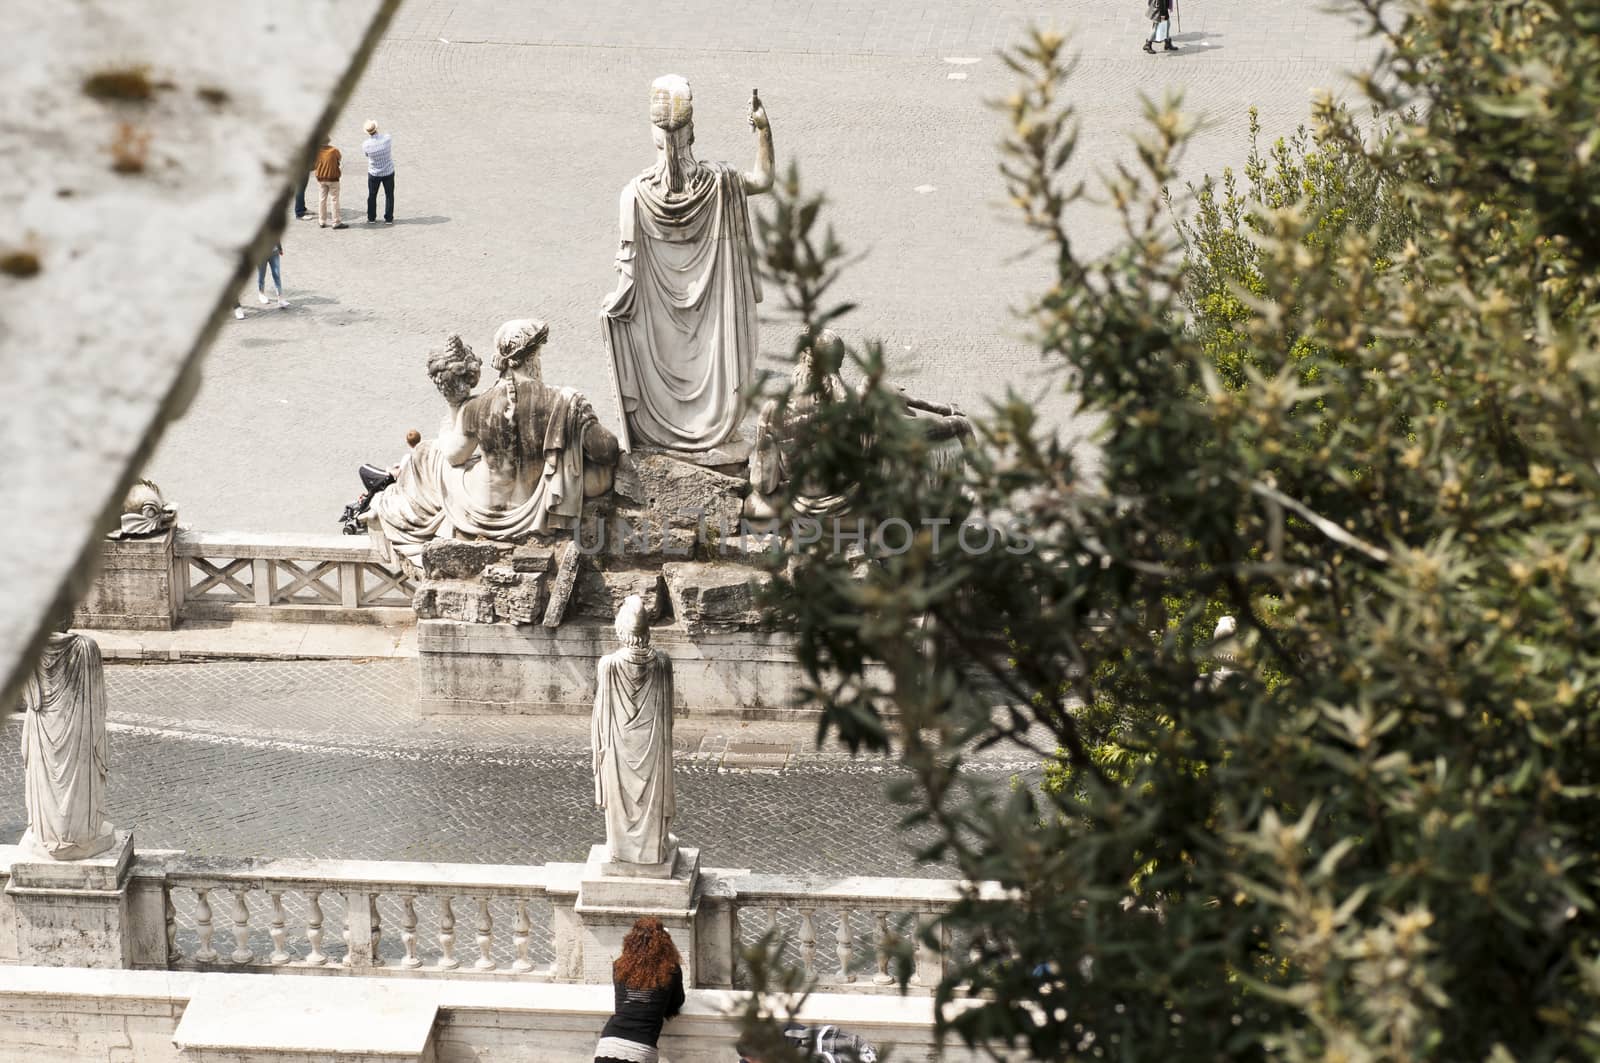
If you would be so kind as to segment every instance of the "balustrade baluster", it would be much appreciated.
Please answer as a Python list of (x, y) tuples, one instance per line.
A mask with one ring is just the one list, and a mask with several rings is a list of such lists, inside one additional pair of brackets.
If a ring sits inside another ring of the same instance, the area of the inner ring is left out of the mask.
[(475, 970), (490, 971), (495, 969), (496, 965), (490, 954), (492, 941), (492, 920), (489, 909), (489, 899), (481, 896), (478, 900), (479, 912), (476, 940), (480, 958), (474, 963)]
[(323, 933), (322, 929), (324, 916), (320, 904), (321, 891), (308, 891), (308, 910), (306, 935), (310, 950), (304, 962), (314, 966), (325, 964), (328, 958), (321, 948)]
[(937, 983), (937, 979), (932, 977), (932, 968), (939, 963), (940, 958), (939, 953), (924, 942), (924, 931), (931, 931), (931, 921), (914, 917), (913, 930), (916, 936), (912, 978), (911, 984), (927, 987)]
[(273, 948), (269, 962), (274, 965), (285, 965), (292, 959), (285, 948), (286, 936), (286, 917), (283, 905), (283, 890), (277, 889), (268, 891), (272, 909), (272, 920), (269, 932), (273, 943)]
[(888, 913), (883, 910), (875, 913), (877, 935), (876, 954), (877, 971), (873, 979), (876, 984), (885, 985), (892, 984), (895, 980), (889, 973), (889, 946)]
[(851, 909), (840, 909), (837, 913), (837, 924), (835, 936), (839, 975), (839, 982), (848, 984), (855, 982), (855, 976), (850, 969), (853, 951), (853, 938), (850, 921)]
[(209, 900), (210, 889), (197, 888), (196, 925), (199, 945), (194, 958), (198, 963), (212, 963), (218, 960), (218, 954), (211, 946), (214, 930), (212, 923), (212, 912)]
[(771, 935), (775, 941), (778, 927), (777, 910), (775, 906), (768, 906), (764, 908), (766, 916), (766, 924), (764, 932), (765, 935)]
[(378, 905), (378, 894), (369, 894), (368, 899), (368, 907), (371, 930), (369, 943), (370, 951), (370, 964), (374, 967), (384, 966), (380, 951), (381, 941), (381, 918)]
[(176, 909), (173, 901), (172, 890), (171, 886), (163, 885), (164, 909), (164, 917), (167, 948), (167, 962), (169, 966), (179, 958), (177, 947), (177, 928)]
[(402, 922), (401, 939), (406, 954), (400, 963), (403, 968), (412, 969), (419, 968), (423, 964), (416, 952), (416, 934), (417, 918), (414, 905), (414, 895), (406, 894), (402, 896)]
[(815, 975), (816, 935), (814, 921), (813, 909), (801, 907), (799, 935), (801, 961), (803, 970), (808, 977)]
[(531, 926), (525, 899), (519, 898), (515, 900), (516, 918), (513, 935), (513, 941), (516, 957), (512, 965), (513, 971), (524, 972), (530, 971), (534, 968), (529, 957), (529, 950)]
[(455, 922), (452, 907), (452, 897), (444, 894), (440, 899), (441, 908), (438, 938), (441, 952), (438, 966), (442, 970), (453, 970), (459, 967), (459, 961), (454, 957), (455, 937), (454, 932)]

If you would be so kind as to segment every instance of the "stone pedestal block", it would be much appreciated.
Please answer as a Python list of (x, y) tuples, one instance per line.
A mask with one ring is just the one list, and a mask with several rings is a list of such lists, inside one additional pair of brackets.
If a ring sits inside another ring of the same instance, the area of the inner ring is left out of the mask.
[[(589, 714), (593, 710), (597, 661), (618, 646), (610, 621), (570, 620), (553, 630), (537, 625), (469, 624), (429, 618), (418, 623), (419, 699), (424, 712), (432, 714)], [(752, 719), (812, 719), (815, 714), (791, 709), (792, 692), (805, 681), (795, 657), (793, 638), (780, 633), (730, 632), (692, 635), (675, 625), (652, 628), (652, 644), (672, 657), (674, 672), (674, 712), (691, 717), (710, 715)]]
[(133, 931), (129, 908), (127, 885), (133, 850), (132, 831), (116, 831), (116, 843), (107, 851), (95, 857), (76, 861), (57, 861), (28, 853), (25, 836), (24, 853), (13, 865), (6, 890), (15, 919), (18, 962), (25, 965), (103, 968), (126, 968), (133, 962)]
[(620, 955), (624, 937), (638, 917), (655, 916), (668, 929), (683, 960), (685, 986), (696, 986), (695, 978), (700, 850), (680, 847), (670, 863), (670, 873), (657, 876), (632, 868), (625, 874), (609, 861), (604, 844), (592, 847), (574, 910), (579, 926), (582, 978), (584, 982), (610, 983), (612, 962)]
[(177, 607), (173, 581), (173, 567), (175, 528), (150, 539), (102, 540), (100, 569), (74, 613), (72, 622), (74, 627), (96, 629), (170, 630), (174, 627)]

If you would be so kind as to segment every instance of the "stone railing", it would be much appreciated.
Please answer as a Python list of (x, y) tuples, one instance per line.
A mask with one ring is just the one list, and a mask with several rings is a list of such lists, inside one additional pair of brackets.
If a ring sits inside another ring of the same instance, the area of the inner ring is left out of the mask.
[(181, 530), (142, 540), (102, 540), (99, 570), (74, 615), (76, 627), (110, 629), (170, 629), (182, 620), (240, 619), (388, 624), (413, 622), (414, 582), (397, 567), (382, 560), (365, 537), (305, 534), (215, 533)]
[[(585, 865), (561, 863), (529, 866), (319, 860), (211, 861), (173, 854), (140, 863), (144, 889), (159, 890), (164, 928), (134, 928), (134, 936), (164, 943), (165, 967), (181, 970), (582, 981), (581, 916), (573, 911)], [(783, 961), (802, 968), (822, 992), (898, 992), (890, 961), (895, 942), (915, 939), (962, 895), (955, 880), (781, 876), (705, 869), (697, 893), (695, 984), (705, 987), (733, 987), (747, 982), (741, 954), (774, 929), (781, 935)], [(944, 975), (952, 943), (941, 927), (936, 950), (918, 941), (910, 993), (931, 993)], [(726, 921), (729, 934), (714, 929)]]
[(557, 940), (563, 927), (569, 927), (574, 886), (560, 864), (535, 867), (427, 863), (276, 860), (240, 866), (179, 858), (165, 867), (163, 890), (168, 967), (187, 970), (320, 971), (368, 974), (411, 974), (564, 980), (557, 961), (567, 943)]
[(382, 562), (365, 537), (334, 535), (294, 535), (180, 532), (173, 543), (174, 589), (180, 619), (238, 618), (389, 622), (411, 619), (412, 582), (398, 567)]
[[(961, 884), (955, 880), (851, 877), (838, 879), (750, 874), (727, 879), (718, 885), (728, 893), (735, 920), (734, 939), (747, 949), (775, 930), (784, 937), (783, 960), (800, 967), (824, 991), (899, 991), (889, 964), (894, 941), (915, 940), (915, 968), (908, 987), (911, 992), (931, 992), (943, 978), (952, 944), (948, 929), (936, 927), (938, 951), (921, 942), (921, 934), (962, 896)], [(992, 896), (998, 888), (985, 884), (983, 894)]]

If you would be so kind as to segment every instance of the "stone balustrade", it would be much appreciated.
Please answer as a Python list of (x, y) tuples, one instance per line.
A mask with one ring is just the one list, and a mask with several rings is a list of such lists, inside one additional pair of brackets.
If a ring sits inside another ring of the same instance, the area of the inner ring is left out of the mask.
[[(581, 913), (576, 906), (585, 864), (559, 862), (532, 866), (323, 860), (218, 860), (153, 850), (135, 856), (127, 882), (126, 925), (129, 966), (189, 971), (570, 982), (583, 981)], [(822, 992), (899, 993), (891, 963), (895, 945), (933, 924), (963, 893), (957, 880), (766, 875), (704, 868), (694, 896), (694, 983), (703, 988), (733, 988), (748, 983), (741, 956), (771, 929), (780, 931), (783, 960), (804, 969)], [(936, 930), (937, 949), (918, 941), (909, 993), (930, 994), (942, 978), (951, 949), (963, 946)], [(21, 954), (3, 931), (13, 920), (10, 895), (0, 889), (0, 965), (40, 961)], [(0, 885), (7, 883), (17, 848), (0, 845)], [(983, 884), (981, 896), (999, 896), (997, 885)]]
[[(534, 867), (431, 863), (276, 860), (233, 866), (179, 857), (166, 863), (163, 888), (168, 967), (189, 970), (243, 969), (497, 977), (549, 980), (559, 978), (556, 959), (564, 944), (554, 939), (562, 928), (569, 927), (573, 873), (566, 864)], [(565, 900), (564, 919), (553, 911), (551, 886)]]
[(387, 624), (414, 622), (412, 600), (416, 585), (398, 566), (382, 561), (365, 536), (180, 531), (170, 531), (151, 539), (101, 540), (98, 572), (75, 613), (76, 626), (99, 629), (170, 629), (183, 620), (238, 619)]
[(219, 619), (240, 618), (389, 623), (412, 620), (413, 582), (397, 567), (381, 560), (366, 538), (340, 535), (181, 532), (173, 541), (174, 588), (179, 619)]
[[(784, 938), (783, 959), (800, 967), (824, 991), (899, 992), (890, 962), (897, 942), (914, 941), (915, 966), (907, 990), (913, 993), (931, 993), (944, 976), (952, 945), (949, 930), (938, 925), (938, 918), (962, 896), (962, 884), (954, 880), (853, 877), (825, 879), (801, 876), (744, 874), (717, 883), (728, 894), (735, 922), (734, 939), (748, 949), (774, 930)], [(999, 896), (998, 885), (983, 883), (979, 895)], [(929, 930), (940, 948), (931, 948), (923, 939)]]

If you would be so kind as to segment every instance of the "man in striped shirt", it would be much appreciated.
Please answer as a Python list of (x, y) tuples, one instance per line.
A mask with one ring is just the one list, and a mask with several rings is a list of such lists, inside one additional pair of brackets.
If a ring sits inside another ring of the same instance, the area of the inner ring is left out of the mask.
[(391, 137), (386, 133), (380, 133), (376, 120), (368, 120), (364, 127), (367, 137), (363, 144), (363, 150), (367, 160), (368, 172), (367, 220), (369, 224), (376, 223), (376, 205), (379, 186), (383, 187), (385, 202), (384, 223), (393, 223), (394, 171)]

